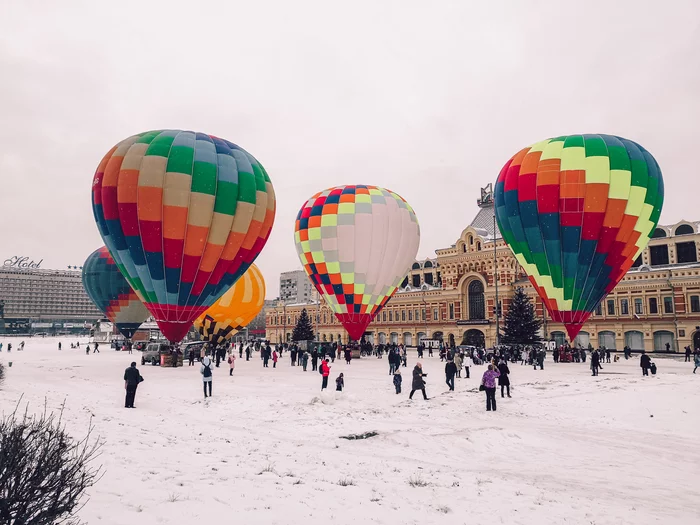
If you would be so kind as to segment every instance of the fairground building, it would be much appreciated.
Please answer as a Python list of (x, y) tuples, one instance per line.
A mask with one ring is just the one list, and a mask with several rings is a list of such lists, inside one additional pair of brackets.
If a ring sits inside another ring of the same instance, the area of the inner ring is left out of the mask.
[[(544, 319), (544, 336), (563, 344), (567, 337), (563, 325), (550, 321), (541, 301), (495, 227), (492, 191), (487, 186), (478, 201), (479, 211), (473, 221), (461, 233), (454, 245), (436, 251), (437, 258), (415, 262), (400, 288), (365, 332), (365, 339), (375, 343), (401, 343), (413, 347), (424, 338), (489, 347), (496, 343), (496, 295), (500, 304), (501, 321), (516, 287), (522, 286), (535, 303), (537, 315)], [(637, 351), (681, 351), (686, 345), (700, 348), (700, 276), (698, 223), (683, 221), (674, 225), (657, 227), (647, 247), (614, 291), (596, 309), (574, 341), (585, 347), (589, 344), (620, 350), (626, 345)], [(288, 341), (301, 312), (305, 307), (313, 320), (319, 340), (348, 342), (348, 334), (322, 301), (303, 304), (280, 304), (266, 308), (266, 333), (271, 342)], [(498, 273), (497, 286), (494, 278)]]

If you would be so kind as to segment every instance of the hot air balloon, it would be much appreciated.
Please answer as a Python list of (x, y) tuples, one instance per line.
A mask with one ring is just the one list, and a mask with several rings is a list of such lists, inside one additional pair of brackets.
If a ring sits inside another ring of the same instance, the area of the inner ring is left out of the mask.
[(94, 176), (92, 194), (93, 211), (100, 233), (119, 268), (155, 318), (163, 334), (172, 342), (181, 341), (195, 319), (217, 300), (248, 269), (267, 241), (275, 217), (275, 196), (269, 177), (260, 163), (242, 148), (226, 140), (202, 133), (176, 130), (160, 130), (133, 135), (114, 146), (101, 161)]
[(545, 140), (520, 151), (505, 164), (497, 179), (495, 193), (496, 217), (501, 233), (546, 306), (553, 320), (564, 324), (572, 341), (593, 310), (619, 282), (645, 247), (659, 220), (663, 202), (663, 181), (660, 169), (654, 157), (640, 145), (621, 137), (606, 135), (572, 135)]
[(150, 315), (148, 311), (121, 273), (106, 247), (101, 247), (90, 255), (83, 265), (82, 276), (83, 285), (88, 295), (93, 302), (127, 339), (130, 339), (139, 327)]
[(252, 321), (263, 308), (266, 290), (263, 277), (256, 265), (252, 264), (241, 278), (202, 315), (194, 321), (194, 325), (204, 340), (217, 345), (229, 339)]
[(416, 216), (410, 205), (396, 193), (376, 186), (350, 185), (331, 188), (316, 194), (307, 201), (298, 213), (295, 226), (295, 243), (300, 260), (316, 289), (324, 298), (352, 339), (359, 340), (374, 317), (393, 295), (415, 259), (420, 241), (420, 231)]

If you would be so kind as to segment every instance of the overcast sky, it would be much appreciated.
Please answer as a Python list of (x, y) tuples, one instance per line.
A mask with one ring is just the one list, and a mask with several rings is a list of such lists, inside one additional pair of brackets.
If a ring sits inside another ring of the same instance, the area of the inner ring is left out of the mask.
[(96, 165), (111, 146), (133, 133), (160, 128), (189, 129), (225, 137), (253, 153), (268, 170), (278, 197), (277, 216), (269, 242), (257, 261), (266, 278), (269, 299), (277, 295), (279, 272), (300, 268), (293, 244), (294, 219), (300, 206), (315, 192), (337, 184), (375, 184), (397, 191), (414, 207), (423, 229), (419, 257), (432, 256), (435, 249), (451, 245), (476, 213), (479, 188), (494, 180), (505, 161), (521, 148), (549, 136), (576, 133), (606, 133), (624, 136), (643, 144), (660, 162), (667, 188), (662, 223), (699, 219), (700, 177), (697, 158), (700, 141), (700, 1), (558, 1), (303, 1), (98, 1), (0, 0), (0, 262), (17, 253), (44, 260), (44, 267), (79, 265), (102, 243), (91, 213), (90, 187)]

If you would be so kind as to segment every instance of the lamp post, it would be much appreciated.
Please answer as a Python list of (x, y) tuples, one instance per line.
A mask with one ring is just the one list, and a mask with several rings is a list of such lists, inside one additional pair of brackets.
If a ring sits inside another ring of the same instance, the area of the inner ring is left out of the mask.
[(497, 255), (497, 244), (496, 233), (497, 229), (495, 212), (493, 217), (494, 245), (494, 272), (495, 294), (495, 305), (494, 309), (496, 318), (496, 338), (495, 336), (496, 346), (500, 345), (499, 344), (499, 309), (498, 286), (498, 278)]
[(429, 337), (427, 325), (427, 304), (425, 296), (426, 296), (426, 291), (424, 288), (422, 292), (423, 311), (424, 331), (424, 335), (425, 339), (429, 339)]

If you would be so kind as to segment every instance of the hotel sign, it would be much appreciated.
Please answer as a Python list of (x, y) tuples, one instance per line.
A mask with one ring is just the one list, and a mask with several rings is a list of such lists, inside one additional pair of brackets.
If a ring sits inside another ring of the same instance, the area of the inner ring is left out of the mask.
[(39, 269), (43, 259), (42, 259), (37, 262), (34, 260), (30, 260), (29, 257), (21, 256), (14, 256), (5, 260), (2, 266), (6, 268), (27, 269)]
[(487, 325), (491, 322), (487, 319), (475, 319), (473, 320), (459, 320), (455, 323), (459, 326), (466, 325)]

